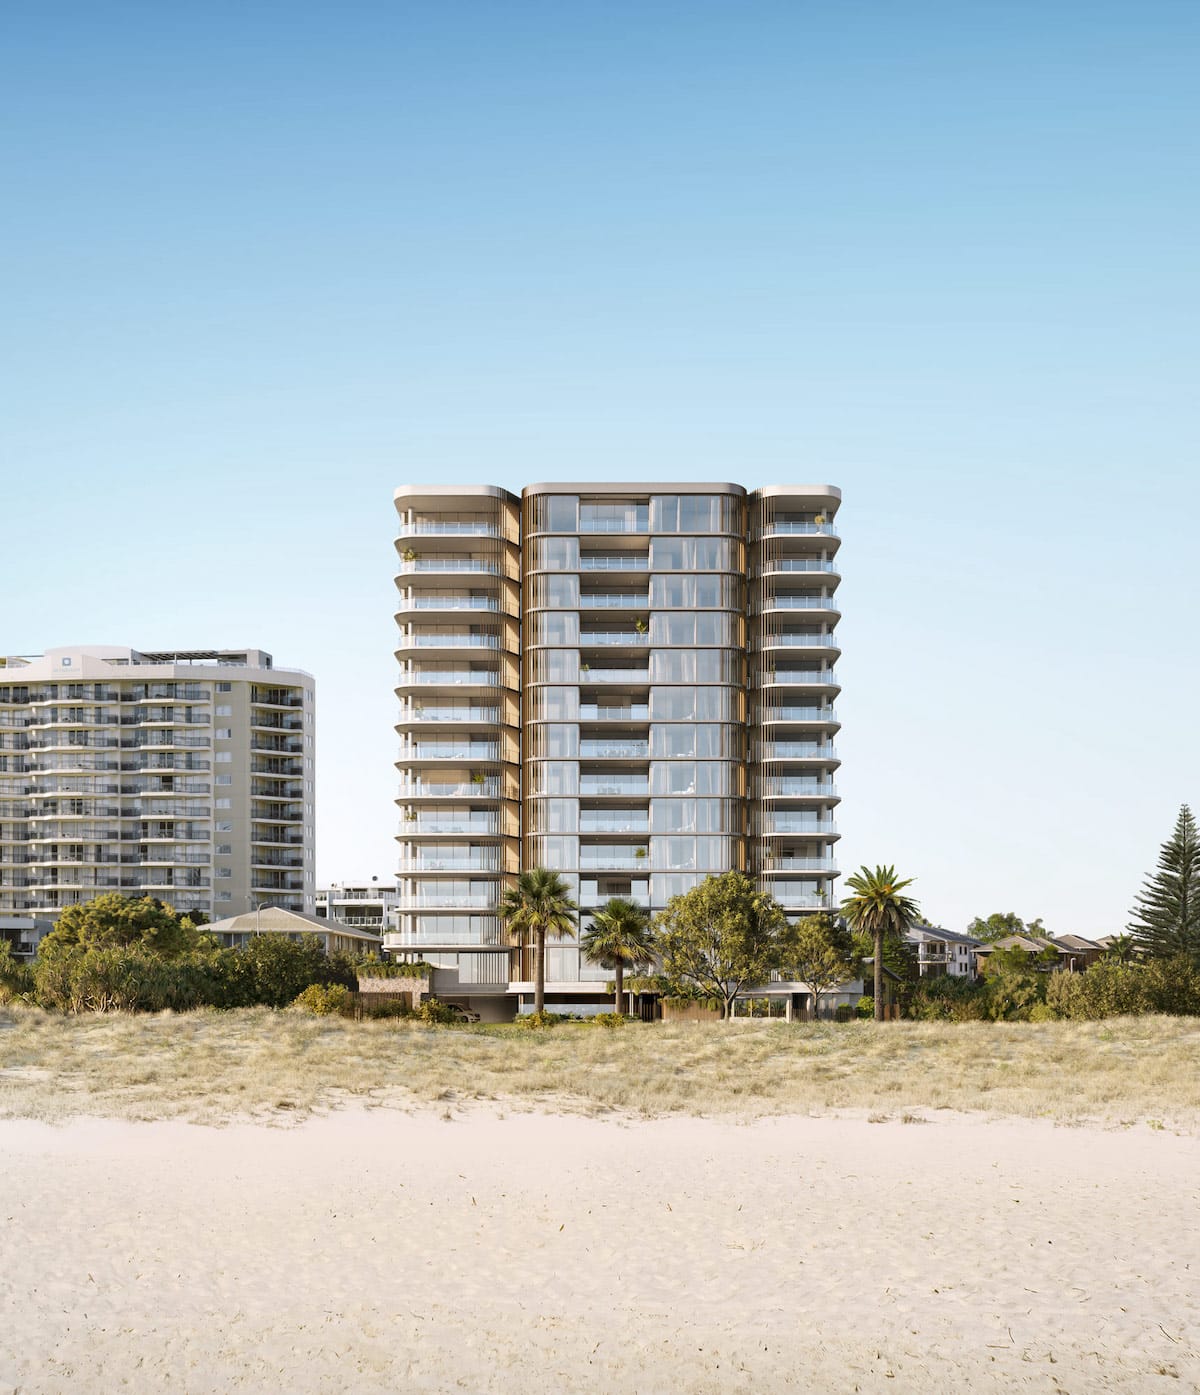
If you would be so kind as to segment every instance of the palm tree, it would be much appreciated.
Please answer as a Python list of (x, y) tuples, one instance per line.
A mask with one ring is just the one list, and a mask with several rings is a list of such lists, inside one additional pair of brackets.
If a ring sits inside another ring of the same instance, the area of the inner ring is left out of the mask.
[(557, 873), (540, 866), (520, 873), (516, 885), (505, 890), (498, 911), (499, 916), (507, 922), (510, 938), (519, 945), (527, 935), (532, 936), (535, 948), (535, 1012), (540, 1013), (544, 1010), (545, 988), (545, 949), (547, 935), (557, 939), (572, 937), (575, 933), (578, 905), (568, 896), (568, 887)]
[(883, 948), (885, 939), (903, 940), (904, 935), (919, 921), (919, 907), (915, 901), (900, 894), (914, 879), (898, 880), (893, 866), (878, 866), (872, 871), (863, 865), (858, 873), (847, 877), (846, 887), (855, 894), (844, 899), (841, 910), (854, 931), (871, 935), (874, 942), (874, 1013), (876, 1021), (883, 1021)]
[(635, 902), (614, 896), (593, 914), (591, 926), (581, 936), (581, 948), (587, 961), (613, 970), (615, 974), (615, 1012), (623, 1013), (623, 982), (625, 969), (647, 966), (653, 962), (656, 954), (655, 943), (650, 931), (648, 913)]

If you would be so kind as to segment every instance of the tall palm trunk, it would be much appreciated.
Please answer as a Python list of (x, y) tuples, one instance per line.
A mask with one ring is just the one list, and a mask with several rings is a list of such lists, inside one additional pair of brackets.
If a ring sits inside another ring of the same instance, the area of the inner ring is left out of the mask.
[(615, 996), (614, 1009), (617, 1014), (624, 1014), (623, 993), (623, 962), (618, 959), (615, 963)]
[(545, 930), (538, 929), (535, 933), (535, 1012), (540, 1014), (544, 1011), (545, 993)]
[(874, 1021), (879, 1022), (884, 1021), (883, 987), (883, 932), (881, 927), (874, 932)]

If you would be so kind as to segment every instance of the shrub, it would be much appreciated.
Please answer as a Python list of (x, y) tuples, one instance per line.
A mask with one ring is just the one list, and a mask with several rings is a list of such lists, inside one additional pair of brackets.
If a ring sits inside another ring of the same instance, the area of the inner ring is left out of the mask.
[(360, 997), (358, 1001), (358, 1012), (364, 1019), (405, 1019), (419, 1016), (409, 1004), (399, 997), (387, 998), (368, 995), (371, 1000), (365, 1001)]
[(354, 1006), (353, 994), (342, 984), (312, 984), (298, 995), (292, 1006), (315, 1015), (335, 1015), (348, 1016), (352, 1014)]
[(0, 939), (0, 1005), (17, 998), (32, 994), (34, 987), (32, 967), (12, 955), (9, 943), (6, 939)]
[(594, 1024), (610, 1029), (625, 1026), (627, 1019), (624, 1014), (613, 1012), (602, 1012), (593, 1016), (590, 1020)]
[(874, 1015), (874, 997), (865, 995), (860, 997), (855, 1008), (855, 1013), (858, 1018), (863, 1019), (873, 1019)]
[[(533, 1029), (550, 1028), (567, 1019), (564, 1015), (544, 1011), (520, 1015), (515, 1020), (522, 1026)], [(601, 1014), (608, 1016), (616, 1016), (616, 1014)]]
[(450, 1025), (457, 1021), (458, 1017), (453, 1008), (434, 997), (428, 997), (420, 1005), (417, 1014), (421, 1021), (428, 1025)]
[(353, 967), (357, 976), (382, 979), (393, 978), (420, 978), (427, 979), (431, 977), (434, 966), (424, 961), (406, 962), (366, 958), (353, 961)]
[(843, 1003), (836, 1006), (834, 1014), (834, 1020), (838, 1023), (846, 1023), (855, 1019), (856, 1013), (855, 1008), (851, 1005), (847, 1003)]

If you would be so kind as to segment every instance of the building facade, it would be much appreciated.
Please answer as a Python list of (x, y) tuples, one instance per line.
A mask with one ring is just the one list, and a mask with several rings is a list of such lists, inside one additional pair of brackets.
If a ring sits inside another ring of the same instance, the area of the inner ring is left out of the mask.
[(267, 904), (310, 914), (314, 904), (314, 683), (303, 671), (275, 669), (271, 656), (260, 650), (141, 652), (128, 648), (83, 646), (51, 650), (39, 658), (0, 658), (0, 913), (54, 918), (66, 907), (109, 891), (156, 896), (181, 911), (203, 911), (214, 920)]
[(399, 892), (394, 885), (381, 886), (375, 880), (361, 880), (316, 889), (315, 916), (382, 936), (395, 928)]
[[(387, 946), (440, 965), (442, 991), (471, 1002), (532, 993), (532, 954), (510, 949), (495, 910), (503, 887), (523, 868), (542, 864), (563, 874), (585, 913), (613, 896), (629, 897), (655, 911), (712, 873), (745, 869), (794, 916), (832, 904), (835, 877), (837, 585), (839, 491), (829, 486), (772, 487), (749, 493), (737, 484), (572, 484), (530, 485), (520, 499), (496, 487), (397, 490), (400, 900), (397, 929)], [(597, 1003), (611, 975), (582, 961), (577, 945), (566, 941), (548, 949), (547, 999), (563, 1007)]]

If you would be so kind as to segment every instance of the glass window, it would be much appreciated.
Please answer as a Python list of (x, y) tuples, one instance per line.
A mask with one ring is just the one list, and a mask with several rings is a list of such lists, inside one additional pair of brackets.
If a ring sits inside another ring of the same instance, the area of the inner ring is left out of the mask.
[(531, 688), (530, 692), (530, 717), (534, 720), (564, 721), (577, 719), (579, 715), (579, 687), (552, 687)]
[(701, 879), (694, 874), (680, 873), (657, 873), (651, 876), (651, 898), (653, 906), (665, 906), (672, 897), (683, 894), (693, 888)]
[(650, 717), (652, 722), (692, 720), (696, 715), (697, 688), (692, 687), (664, 687), (651, 687), (650, 696)]
[(579, 585), (578, 576), (574, 574), (535, 574), (531, 579), (531, 604), (551, 608), (577, 609), (579, 604)]
[(578, 539), (573, 537), (545, 537), (532, 539), (527, 545), (527, 552), (530, 568), (534, 570), (561, 571), (579, 571), (579, 546)]
[(543, 516), (541, 531), (572, 533), (576, 532), (578, 497), (571, 495), (557, 495), (553, 496), (542, 496), (536, 501), (542, 506)]
[(574, 835), (540, 835), (531, 837), (528, 841), (530, 863), (534, 866), (544, 867), (556, 870), (571, 867), (578, 867), (579, 861), (578, 849), (580, 841)]
[(693, 761), (673, 761), (650, 762), (650, 790), (652, 795), (692, 795), (696, 793), (696, 766)]
[(558, 646), (579, 645), (579, 623), (577, 614), (570, 612), (549, 611), (534, 614), (529, 628), (532, 632), (528, 642), (534, 644)]
[(579, 769), (577, 761), (531, 762), (526, 766), (526, 787), (532, 794), (555, 795), (577, 795), (579, 791)]
[(720, 872), (729, 870), (732, 865), (730, 839), (721, 837), (701, 837), (696, 839), (696, 865), (699, 869)]
[(681, 608), (694, 604), (694, 587), (696, 578), (683, 574), (654, 575), (650, 578), (649, 599), (651, 607)]
[(651, 829), (654, 834), (692, 832), (696, 830), (696, 808), (698, 801), (688, 798), (660, 799), (651, 800)]
[(696, 838), (681, 836), (656, 836), (651, 839), (651, 859), (653, 867), (671, 870), (694, 870), (696, 866)]
[(657, 536), (651, 540), (651, 549), (650, 554), (652, 571), (670, 571), (691, 570), (690, 548), (688, 540)]
[(692, 725), (687, 723), (672, 723), (651, 727), (650, 753), (652, 757), (671, 759), (693, 757), (697, 756), (696, 728)]

